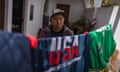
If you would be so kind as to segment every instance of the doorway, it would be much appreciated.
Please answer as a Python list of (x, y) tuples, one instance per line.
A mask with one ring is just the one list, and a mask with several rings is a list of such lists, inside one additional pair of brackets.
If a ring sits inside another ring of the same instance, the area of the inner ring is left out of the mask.
[(58, 8), (64, 10), (66, 19), (65, 20), (65, 24), (69, 23), (68, 22), (69, 16), (70, 5), (64, 4), (57, 4), (56, 8)]
[(12, 16), (12, 32), (20, 32), (21, 34), (24, 24), (23, 26), (24, 20), (24, 6), (25, 0), (13, 0), (13, 7), (12, 11), (13, 9), (12, 13), (13, 11)]
[(0, 0), (0, 29), (2, 29), (3, 31), (4, 27), (4, 17), (5, 5), (5, 0)]

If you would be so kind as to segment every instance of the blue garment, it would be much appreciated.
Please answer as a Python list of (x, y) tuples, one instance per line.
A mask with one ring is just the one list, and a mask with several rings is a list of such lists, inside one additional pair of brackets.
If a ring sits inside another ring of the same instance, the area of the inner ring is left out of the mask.
[(24, 35), (15, 33), (11, 33), (0, 31), (0, 72), (32, 72), (32, 68), (31, 53), (29, 41)]
[(68, 36), (60, 37), (44, 38), (39, 39), (39, 44), (37, 48), (35, 49), (34, 50), (34, 66), (35, 72), (88, 72), (89, 64), (89, 42), (88, 38), (89, 40), (89, 35), (79, 34), (81, 35)]
[(89, 72), (90, 62), (90, 43), (91, 39), (89, 34), (86, 35), (86, 40), (85, 38), (86, 42), (85, 40), (86, 48), (84, 52), (85, 64), (84, 72)]

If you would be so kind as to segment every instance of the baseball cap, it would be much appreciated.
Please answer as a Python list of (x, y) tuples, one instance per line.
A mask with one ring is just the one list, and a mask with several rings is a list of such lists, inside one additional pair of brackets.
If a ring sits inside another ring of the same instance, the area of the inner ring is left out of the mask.
[(53, 12), (50, 18), (51, 18), (59, 14), (63, 16), (64, 17), (65, 17), (64, 10), (59, 9), (55, 9), (54, 11), (53, 9)]

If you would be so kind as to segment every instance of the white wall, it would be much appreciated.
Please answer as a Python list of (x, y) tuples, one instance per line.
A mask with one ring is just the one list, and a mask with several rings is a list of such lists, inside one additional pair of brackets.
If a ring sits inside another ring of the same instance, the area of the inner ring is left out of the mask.
[[(97, 11), (96, 15), (97, 23), (95, 27), (98, 28), (106, 24), (108, 24), (108, 22), (110, 18), (111, 12), (112, 14), (112, 8), (114, 7), (105, 7), (103, 8), (98, 8)], [(94, 10), (92, 9), (87, 9), (86, 12), (87, 17), (91, 20), (93, 17)]]
[(58, 3), (63, 4), (69, 4), (70, 6), (69, 19), (70, 23), (71, 22), (78, 20), (82, 14), (84, 9), (82, 2), (81, 1), (83, 0), (50, 0), (49, 3), (49, 8), (48, 13), (50, 16), (52, 12), (56, 7), (57, 2)]
[[(42, 25), (42, 19), (43, 21), (42, 17), (43, 19), (43, 15), (44, 1), (46, 0), (25, 0), (25, 10), (24, 14), (25, 12), (24, 16), (25, 14), (24, 18), (24, 22), (23, 26), (24, 24), (23, 33), (26, 34), (30, 34), (34, 36), (37, 36), (37, 33), (39, 29)], [(5, 27), (4, 25), (5, 29), (4, 27), (5, 31), (11, 32), (12, 28), (12, 1), (14, 0), (5, 0)], [(29, 20), (30, 6), (31, 4), (34, 5), (34, 13), (33, 20), (31, 21)]]
[[(104, 25), (109, 23), (110, 18), (112, 13), (113, 7), (114, 6), (112, 6), (108, 7), (98, 8), (96, 15), (97, 23), (95, 27), (95, 28), (99, 28)], [(94, 10), (92, 9), (86, 9), (85, 14), (86, 12), (87, 17), (91, 20), (93, 17)], [(120, 16), (120, 8), (119, 11), (116, 17), (114, 25), (113, 31), (115, 31), (115, 28), (118, 22), (118, 20)]]
[[(30, 34), (34, 36), (37, 36), (37, 33), (39, 29), (42, 25), (43, 9), (44, 7), (44, 1), (46, 0), (29, 0), (25, 3), (28, 3), (25, 5), (27, 5), (25, 9), (26, 9), (25, 13), (26, 12), (25, 16), (26, 14), (25, 18), (24, 27), (24, 33), (26, 34)], [(29, 20), (30, 6), (31, 4), (34, 5), (34, 11), (33, 14), (34, 12), (33, 20), (31, 21)]]
[(12, 0), (5, 0), (5, 11), (4, 24), (4, 30), (6, 31), (11, 32), (12, 26)]
[(114, 36), (117, 44), (117, 47), (116, 47), (120, 52), (120, 43), (119, 45), (120, 41), (120, 19), (119, 17), (119, 22), (118, 22)]

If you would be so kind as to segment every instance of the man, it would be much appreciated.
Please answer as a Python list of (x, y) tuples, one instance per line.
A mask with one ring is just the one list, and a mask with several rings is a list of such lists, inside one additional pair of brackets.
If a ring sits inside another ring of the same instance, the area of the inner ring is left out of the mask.
[(64, 23), (65, 19), (65, 15), (63, 10), (59, 9), (55, 9), (53, 12), (53, 13), (50, 18), (50, 23), (51, 23), (48, 27), (41, 30), (39, 38), (40, 37), (53, 37), (62, 36), (73, 35), (73, 31), (72, 31), (67, 27), (66, 27)]

